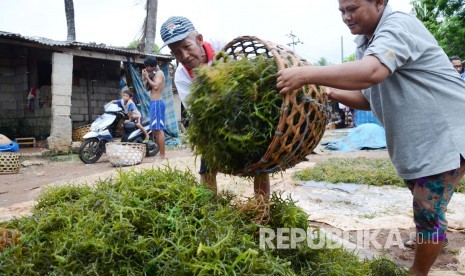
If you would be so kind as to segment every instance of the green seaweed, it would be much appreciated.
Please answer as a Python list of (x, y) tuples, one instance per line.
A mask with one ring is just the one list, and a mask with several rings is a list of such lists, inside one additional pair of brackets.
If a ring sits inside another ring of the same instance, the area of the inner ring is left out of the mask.
[[(261, 225), (253, 221), (258, 209), (244, 209), (245, 203), (229, 194), (214, 196), (208, 188), (196, 182), (194, 174), (166, 167), (158, 169), (148, 169), (137, 172), (133, 171), (121, 172), (117, 178), (101, 181), (92, 187), (71, 185), (51, 187), (39, 197), (31, 215), (0, 223), (0, 228), (14, 229), (21, 234), (19, 241), (0, 252), (0, 275), (372, 275), (369, 262), (362, 262), (354, 255), (341, 249), (313, 249), (301, 243), (296, 249), (277, 250), (264, 249), (259, 246), (258, 232), (261, 227), (276, 228), (308, 228), (307, 215), (290, 197), (284, 198), (280, 193), (273, 193), (269, 202), (269, 219), (267, 224)], [(380, 272), (386, 263), (392, 270), (399, 270), (392, 262), (377, 262), (374, 268)]]
[(195, 71), (196, 77), (191, 87), (191, 93), (188, 100), (190, 119), (187, 136), (195, 154), (203, 157), (211, 169), (229, 173), (244, 169), (260, 160), (266, 151), (272, 139), (279, 120), (282, 97), (276, 90), (276, 79), (277, 67), (273, 59), (260, 55), (250, 59), (244, 58), (231, 61), (224, 53), (220, 53), (217, 61), (211, 66), (202, 66)]

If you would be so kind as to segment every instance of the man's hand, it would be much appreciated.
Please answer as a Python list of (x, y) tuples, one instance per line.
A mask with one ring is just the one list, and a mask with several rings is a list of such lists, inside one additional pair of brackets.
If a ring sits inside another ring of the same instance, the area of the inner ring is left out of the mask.
[(287, 93), (292, 91), (301, 87), (305, 84), (302, 78), (302, 68), (298, 67), (291, 67), (293, 68), (289, 68), (283, 69), (278, 71), (277, 76), (277, 86), (281, 94)]
[(143, 68), (142, 73), (143, 80), (148, 78), (148, 73), (146, 69), (144, 69)]

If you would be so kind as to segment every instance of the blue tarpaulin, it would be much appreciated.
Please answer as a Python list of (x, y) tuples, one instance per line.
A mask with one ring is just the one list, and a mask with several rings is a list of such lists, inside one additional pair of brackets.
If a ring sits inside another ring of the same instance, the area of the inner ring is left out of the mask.
[(361, 124), (372, 123), (380, 125), (381, 125), (377, 119), (372, 111), (358, 110), (354, 110), (354, 114), (353, 119), (355, 128), (356, 127), (363, 125)]
[(384, 128), (377, 124), (370, 123), (366, 123), (354, 128), (349, 130), (349, 134), (341, 139), (332, 142), (322, 143), (326, 149), (338, 151), (354, 151), (368, 149), (381, 149), (386, 148), (386, 143), (385, 132)]

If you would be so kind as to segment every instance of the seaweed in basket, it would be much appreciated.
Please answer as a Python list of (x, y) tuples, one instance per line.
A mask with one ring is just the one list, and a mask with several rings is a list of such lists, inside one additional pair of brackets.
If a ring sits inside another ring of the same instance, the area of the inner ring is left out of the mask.
[(282, 97), (278, 92), (276, 86), (277, 65), (273, 59), (262, 55), (249, 59), (245, 58), (231, 61), (223, 53), (219, 53), (215, 62), (210, 66), (202, 66), (195, 71), (196, 78), (191, 87), (191, 92), (188, 101), (190, 120), (187, 136), (195, 154), (203, 157), (211, 169), (227, 173), (231, 173), (243, 169), (256, 162), (264, 155), (272, 139), (279, 120)]

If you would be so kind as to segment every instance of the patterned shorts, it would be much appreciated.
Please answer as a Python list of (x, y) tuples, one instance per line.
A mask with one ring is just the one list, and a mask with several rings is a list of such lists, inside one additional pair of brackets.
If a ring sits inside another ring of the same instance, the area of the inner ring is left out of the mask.
[(428, 240), (438, 241), (446, 240), (447, 221), (445, 213), (446, 213), (448, 204), (455, 190), (455, 188), (465, 174), (465, 161), (462, 156), (460, 168), (449, 171), (439, 174), (415, 179), (403, 180), (412, 193), (413, 197), (413, 208), (414, 220), (416, 227), (418, 236)]

